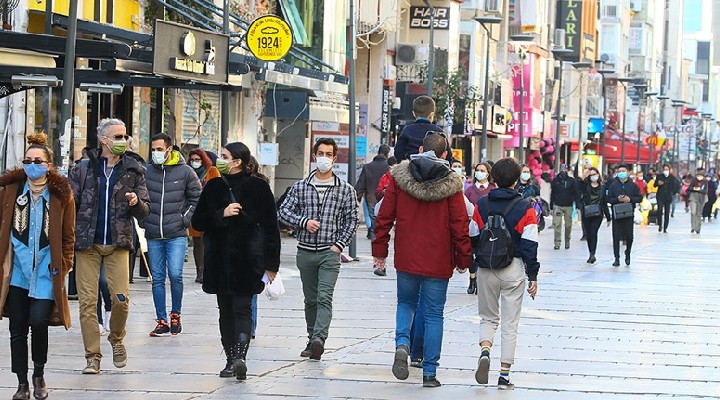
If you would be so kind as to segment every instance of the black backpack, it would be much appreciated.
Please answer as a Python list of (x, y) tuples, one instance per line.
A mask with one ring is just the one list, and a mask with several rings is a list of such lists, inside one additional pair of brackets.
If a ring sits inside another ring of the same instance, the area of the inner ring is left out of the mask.
[(483, 228), (480, 234), (474, 253), (476, 266), (480, 268), (499, 269), (505, 268), (512, 263), (515, 253), (515, 243), (512, 237), (507, 221), (507, 216), (522, 199), (520, 196), (513, 199), (503, 212), (497, 212), (491, 211), (488, 196), (486, 196), (480, 199), (488, 214)]

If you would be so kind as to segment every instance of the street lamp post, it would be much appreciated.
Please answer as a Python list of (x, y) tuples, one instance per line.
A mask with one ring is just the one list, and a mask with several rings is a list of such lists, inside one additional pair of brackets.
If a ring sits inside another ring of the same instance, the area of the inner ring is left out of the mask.
[(433, 80), (434, 66), (434, 31), (435, 13), (435, 9), (429, 2), (429, 0), (424, 0), (424, 3), (428, 8), (430, 12), (430, 20), (429, 43), (428, 63), (427, 76), (427, 96), (432, 97)]
[(609, 68), (609, 65), (603, 60), (596, 60), (596, 64), (599, 63), (603, 65), (603, 68), (597, 70), (597, 72), (601, 74), (602, 78), (602, 85), (603, 107), (603, 132), (600, 138), (600, 155), (604, 157), (605, 155), (605, 139), (608, 115), (607, 110), (606, 78), (606, 75), (611, 75), (615, 73), (614, 69)]
[(573, 67), (580, 73), (579, 88), (579, 120), (578, 129), (578, 156), (576, 164), (576, 169), (579, 174), (579, 164), (583, 154), (584, 145), (582, 123), (583, 125), (583, 102), (584, 102), (582, 89), (583, 85), (582, 81), (584, 76), (583, 72), (588, 70), (592, 66), (590, 62), (574, 62)]
[[(665, 132), (664, 116), (665, 106), (665, 102), (669, 97), (665, 95), (660, 94), (655, 97), (659, 102), (659, 107), (660, 111), (659, 120), (660, 124), (662, 127), (663, 132)], [(655, 144), (650, 148), (650, 152), (652, 165), (657, 165), (654, 161), (653, 154), (655, 148)], [(660, 159), (662, 163), (662, 156), (664, 155), (660, 154)], [(660, 147), (660, 151), (662, 151), (664, 144), (663, 142), (663, 146)]]
[[(521, 61), (519, 97), (520, 110), (519, 119), (519, 130), (517, 130), (519, 135), (518, 146), (518, 160), (521, 164), (525, 162), (524, 145), (525, 147), (525, 131), (524, 133), (525, 123), (524, 94), (525, 94), (524, 77), (524, 72), (527, 55), (527, 48), (520, 44), (519, 47), (518, 55)], [(518, 34), (510, 37), (513, 42), (532, 42), (534, 39), (534, 35), (530, 34)]]
[(559, 60), (558, 95), (556, 109), (556, 128), (555, 132), (554, 163), (554, 170), (555, 174), (559, 173), (560, 159), (560, 132), (561, 112), (562, 90), (563, 67), (564, 62), (563, 58), (572, 53), (572, 50), (564, 48), (556, 48), (551, 51), (556, 59)]
[(486, 44), (484, 85), (483, 106), (483, 120), (481, 134), (481, 162), (486, 162), (487, 144), (488, 111), (489, 81), (490, 46), (491, 34), (488, 25), (500, 23), (503, 20), (499, 17), (486, 16), (474, 18), (482, 27), (486, 32)]
[(624, 89), (623, 102), (623, 111), (622, 116), (623, 114), (621, 129), (621, 156), (620, 163), (623, 164), (625, 163), (625, 137), (626, 131), (625, 127), (627, 107), (626, 101), (627, 99), (627, 87), (628, 89), (627, 83), (632, 82), (632, 78), (618, 78), (617, 81), (622, 85)]
[(636, 157), (637, 159), (636, 170), (638, 170), (641, 162), (641, 145), (642, 131), (641, 120), (640, 118), (643, 113), (645, 106), (645, 102), (646, 96), (644, 91), (648, 88), (646, 84), (637, 84), (633, 86), (639, 94), (639, 103), (637, 121), (637, 142)]
[(675, 150), (674, 159), (677, 173), (680, 174), (680, 146), (679, 141), (680, 137), (679, 132), (681, 128), (682, 124), (682, 118), (681, 116), (682, 112), (682, 108), (685, 103), (683, 100), (679, 100), (673, 99), (672, 102), (673, 102), (672, 107), (678, 110), (674, 135), (674, 142), (673, 146)]

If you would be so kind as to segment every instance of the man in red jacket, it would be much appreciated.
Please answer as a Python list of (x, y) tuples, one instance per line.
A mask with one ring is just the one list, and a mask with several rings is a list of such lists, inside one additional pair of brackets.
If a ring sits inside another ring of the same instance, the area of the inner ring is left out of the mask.
[(425, 309), (423, 373), (423, 387), (436, 387), (441, 385), (435, 376), (440, 356), (443, 331), (443, 311), (446, 300), (448, 282), (455, 268), (462, 273), (471, 265), (471, 247), (468, 232), (468, 217), (464, 200), (462, 178), (450, 170), (446, 157), (447, 139), (443, 133), (428, 132), (419, 153), (391, 169), (391, 178), (376, 220), (376, 238), (371, 245), (375, 263), (380, 268), (384, 268), (387, 255), (391, 229), (395, 223), (395, 267), (397, 271), (398, 304), (396, 314), (396, 351), (392, 370), (395, 377), (401, 380), (407, 379), (411, 327), (415, 312), (420, 302)]

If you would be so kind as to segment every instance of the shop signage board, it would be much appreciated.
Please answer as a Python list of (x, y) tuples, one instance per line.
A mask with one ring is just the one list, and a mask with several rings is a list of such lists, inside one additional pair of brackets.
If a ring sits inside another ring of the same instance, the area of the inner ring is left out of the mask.
[[(431, 19), (431, 10), (429, 7), (419, 6), (410, 6), (409, 21), (409, 29), (430, 29)], [(450, 21), (450, 7), (434, 7), (434, 29), (447, 30), (449, 29)]]
[(290, 27), (284, 20), (277, 16), (273, 15), (265, 15), (254, 20), (248, 28), (246, 36), (246, 41), (249, 49), (254, 56), (260, 60), (267, 61), (276, 61), (285, 57), (292, 47), (293, 41), (293, 33)]
[(153, 54), (153, 74), (213, 84), (226, 84), (228, 80), (228, 60), (229, 40), (228, 36), (195, 28), (172, 22), (156, 20), (155, 24)]

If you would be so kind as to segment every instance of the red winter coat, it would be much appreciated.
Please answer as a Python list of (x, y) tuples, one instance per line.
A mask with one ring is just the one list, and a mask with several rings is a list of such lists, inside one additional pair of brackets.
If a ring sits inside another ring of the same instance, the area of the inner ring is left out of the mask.
[(387, 257), (391, 228), (395, 225), (395, 251), (394, 264), (397, 271), (428, 277), (447, 279), (451, 277), (455, 267), (468, 268), (471, 264), (471, 246), (468, 231), (468, 217), (463, 194), (463, 182), (461, 177), (451, 172), (448, 167), (437, 159), (423, 158), (412, 160), (415, 165), (411, 168), (411, 162), (405, 161), (392, 168), (390, 183), (385, 193), (376, 221), (375, 232), (376, 238), (372, 243), (372, 254), (376, 257)]

